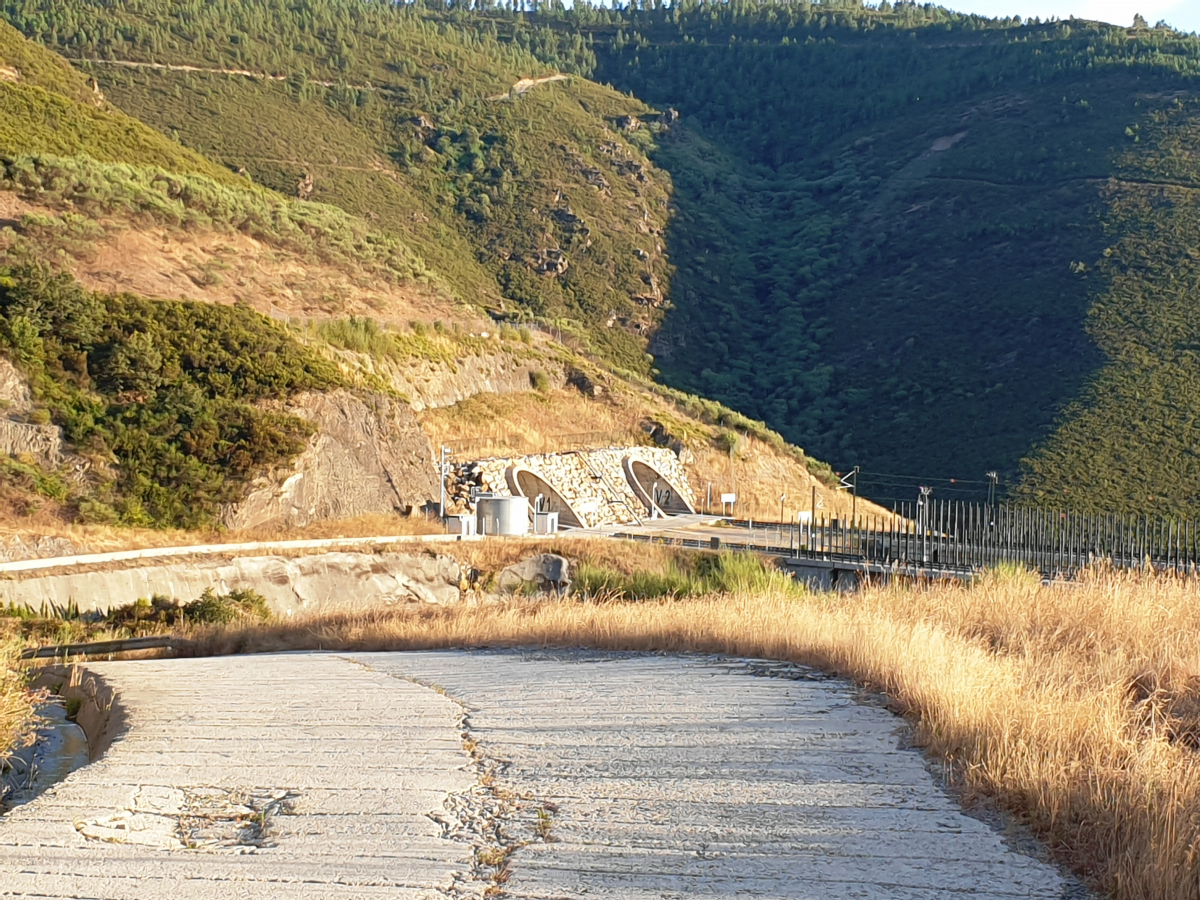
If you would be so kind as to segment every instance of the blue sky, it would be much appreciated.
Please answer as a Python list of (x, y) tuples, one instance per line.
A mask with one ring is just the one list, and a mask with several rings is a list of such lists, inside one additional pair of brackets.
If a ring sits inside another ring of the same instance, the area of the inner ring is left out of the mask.
[(963, 12), (975, 13), (994, 17), (1016, 15), (1026, 18), (1037, 16), (1044, 20), (1050, 17), (1065, 19), (1072, 17), (1098, 20), (1126, 26), (1131, 24), (1135, 14), (1139, 13), (1152, 25), (1163, 19), (1178, 30), (1200, 32), (1200, 0), (943, 0), (942, 5)]

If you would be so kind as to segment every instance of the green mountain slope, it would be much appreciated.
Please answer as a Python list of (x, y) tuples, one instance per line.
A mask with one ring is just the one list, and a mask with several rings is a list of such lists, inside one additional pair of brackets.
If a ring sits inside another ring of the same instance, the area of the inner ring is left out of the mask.
[[(762, 418), (840, 468), (975, 479), (998, 469), (1010, 484), (1025, 475), (1022, 496), (1122, 509), (1185, 509), (1200, 495), (1184, 448), (1194, 439), (1177, 390), (1138, 391), (1146, 375), (1112, 336), (1133, 305), (1156, 326), (1137, 341), (1165, 378), (1186, 385), (1194, 375), (1194, 360), (1165, 337), (1194, 302), (1183, 291), (1172, 306), (1162, 301), (1156, 278), (1184, 276), (1191, 245), (1179, 200), (1165, 201), (1161, 184), (1189, 183), (1198, 169), (1192, 146), (1200, 40), (1161, 29), (1126, 30), (1082, 22), (1036, 24), (990, 21), (904, 3), (875, 10), (816, 5), (687, 4), (668, 10), (591, 10), (542, 16), (543, 25), (592, 37), (597, 76), (684, 115), (654, 159), (673, 175), (679, 212), (670, 231), (674, 308), (652, 346), (666, 380)], [(893, 492), (881, 475), (870, 489), (879, 497)], [(1023, 470), (1019, 461), (1047, 441)]]
[[(21, 31), (70, 57), (118, 107), (153, 125), (172, 145), (190, 147), (269, 188), (334, 203), (413, 249), (462, 298), (513, 320), (537, 316), (623, 368), (658, 371), (667, 383), (727, 403), (844, 469), (975, 480), (996, 469), (1013, 495), (1120, 509), (1184, 509), (1200, 498), (1200, 483), (1189, 462), (1192, 301), (1188, 292), (1199, 39), (1160, 29), (982, 19), (930, 6), (689, 2), (658, 8), (543, 8), (536, 13), (318, 0), (287, 9), (264, 3), (10, 2), (3, 12)], [(894, 494), (887, 475), (862, 484), (880, 499)]]
[(617, 120), (650, 112), (644, 103), (584, 80), (552, 81), (515, 91), (521, 79), (555, 74), (524, 51), (499, 44), (494, 37), (433, 20), (417, 10), (331, 0), (297, 10), (263, 4), (84, 3), (9, 4), (5, 11), (24, 32), (57, 48), (96, 78), (111, 101), (187, 145), (275, 190), (336, 204), (406, 241), (465, 299), (500, 312), (539, 316), (575, 333), (582, 342), (631, 369), (647, 370), (643, 335), (657, 325), (668, 272), (663, 250), (668, 186), (645, 158), (649, 132), (621, 132)]
[(1104, 286), (1088, 313), (1087, 331), (1105, 355), (1105, 363), (1082, 396), (1068, 406), (1063, 423), (1029, 460), (1028, 473), (1018, 493), (1035, 502), (1136, 511), (1155, 508), (1181, 514), (1200, 508), (1200, 180), (1195, 150), (1200, 144), (1200, 103), (1180, 100), (1155, 113), (1139, 127), (1138, 143), (1118, 158), (1119, 176), (1104, 188), (1108, 243), (1091, 277)]
[(0, 21), (0, 66), (10, 74), (0, 78), (0, 153), (45, 154), (65, 157), (85, 154), (100, 161), (159, 166), (173, 171), (199, 173), (223, 182), (234, 183), (235, 176), (196, 153), (178, 145), (146, 125), (109, 105), (87, 82), (85, 77), (71, 68), (61, 57), (26, 40), (8, 24)]
[(29, 385), (33, 407), (11, 411), (5, 418), (60, 426), (70, 452), (57, 470), (18, 459), (0, 458), (0, 475), (8, 484), (29, 484), (31, 509), (46, 501), (70, 505), (70, 515), (93, 522), (195, 527), (215, 524), (224, 505), (241, 499), (253, 478), (297, 456), (313, 429), (307, 421), (269, 406), (303, 391), (344, 385), (340, 371), (278, 324), (245, 308), (90, 293), (61, 271), (63, 256), (121, 223), (244, 234), (270, 247), (351, 269), (366, 279), (436, 282), (403, 244), (374, 234), (340, 209), (291, 201), (256, 186), (113, 107), (62, 60), (0, 22), (0, 190), (46, 211), (0, 222), (0, 355), (15, 365)]

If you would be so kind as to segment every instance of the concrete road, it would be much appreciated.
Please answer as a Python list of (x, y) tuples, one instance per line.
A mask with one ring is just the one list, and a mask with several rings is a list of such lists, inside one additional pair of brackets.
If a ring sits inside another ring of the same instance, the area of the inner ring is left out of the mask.
[(305, 654), (97, 664), (92, 667), (120, 691), (130, 728), (105, 756), (0, 821), (0, 896), (116, 898), (343, 897), (431, 898), (505, 895), (520, 898), (878, 898), (1060, 898), (1077, 893), (1053, 868), (1011, 850), (997, 832), (965, 814), (933, 783), (919, 754), (899, 748), (899, 721), (887, 712), (856, 702), (850, 685), (799, 668), (760, 662), (612, 654), (431, 652), (371, 654)]

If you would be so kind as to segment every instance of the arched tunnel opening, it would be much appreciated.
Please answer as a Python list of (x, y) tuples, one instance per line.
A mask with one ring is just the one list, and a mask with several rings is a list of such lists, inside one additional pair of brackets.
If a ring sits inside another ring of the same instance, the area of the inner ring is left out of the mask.
[[(515, 496), (522, 496), (529, 499), (531, 512), (536, 511), (557, 512), (560, 526), (583, 528), (587, 526), (561, 493), (542, 476), (527, 468), (514, 466), (505, 471), (506, 480), (510, 489)], [(538, 507), (538, 497), (542, 498)]]
[(640, 460), (625, 457), (623, 461), (623, 470), (632, 489), (649, 514), (653, 515), (656, 508), (663, 515), (682, 515), (694, 513), (694, 509), (687, 499), (685, 494), (663, 474), (652, 466)]

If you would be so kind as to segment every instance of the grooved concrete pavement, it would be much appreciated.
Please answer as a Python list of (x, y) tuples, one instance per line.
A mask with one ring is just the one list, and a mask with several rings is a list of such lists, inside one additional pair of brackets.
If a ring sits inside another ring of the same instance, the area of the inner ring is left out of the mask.
[[(1078, 894), (1053, 868), (1009, 849), (996, 831), (965, 815), (935, 786), (918, 754), (898, 748), (899, 721), (885, 711), (858, 704), (848, 684), (796, 667), (752, 661), (566, 652), (430, 652), (367, 654), (304, 654), (96, 664), (92, 667), (116, 686), (129, 713), (129, 732), (100, 760), (0, 821), (0, 896), (119, 898), (479, 897), (494, 870), (472, 865), (473, 850), (498, 843), (510, 849), (504, 891), (516, 898), (780, 898), (821, 900), (989, 897), (1046, 900)], [(464, 713), (480, 762), (468, 755), (461, 741)]]

